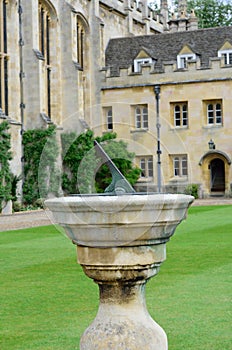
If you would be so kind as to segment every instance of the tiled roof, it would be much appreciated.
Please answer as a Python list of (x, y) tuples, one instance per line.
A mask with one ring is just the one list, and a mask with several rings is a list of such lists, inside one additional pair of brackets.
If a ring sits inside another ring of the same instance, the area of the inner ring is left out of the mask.
[(146, 49), (152, 56), (157, 58), (156, 69), (162, 69), (162, 62), (167, 61), (175, 61), (177, 56), (183, 47), (187, 45), (191, 48), (193, 52), (200, 56), (201, 64), (202, 67), (209, 67), (209, 58), (218, 57), (218, 51), (227, 40), (232, 44), (232, 26), (230, 27), (221, 27), (201, 29), (194, 31), (188, 31), (172, 33), (166, 33), (132, 37), (116, 38), (110, 40), (106, 50), (106, 67), (111, 67), (111, 75), (115, 76), (119, 75), (119, 68), (128, 68), (133, 64), (133, 60), (141, 49)]

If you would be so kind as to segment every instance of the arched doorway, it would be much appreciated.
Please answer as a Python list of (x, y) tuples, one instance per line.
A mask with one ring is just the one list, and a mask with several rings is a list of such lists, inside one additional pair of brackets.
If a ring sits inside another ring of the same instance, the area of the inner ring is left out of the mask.
[(225, 191), (225, 164), (223, 160), (219, 158), (214, 158), (210, 163), (210, 189), (212, 194), (217, 194), (226, 192)]

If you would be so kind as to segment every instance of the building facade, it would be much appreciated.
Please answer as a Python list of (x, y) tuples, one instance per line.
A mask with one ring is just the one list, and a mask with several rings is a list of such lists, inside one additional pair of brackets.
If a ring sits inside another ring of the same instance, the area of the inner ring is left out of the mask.
[[(167, 0), (162, 0), (159, 14), (150, 8), (147, 0), (17, 0), (0, 0), (0, 121), (8, 120), (10, 124), (13, 158), (11, 162), (12, 172), (16, 175), (22, 174), (23, 162), (22, 134), (25, 130), (37, 128), (47, 128), (51, 123), (56, 125), (59, 132), (75, 131), (80, 134), (87, 126), (99, 134), (106, 131), (115, 131), (120, 139), (125, 139), (136, 155), (136, 163), (143, 171), (137, 187), (142, 190), (157, 190), (157, 102), (154, 89), (157, 84), (160, 88), (159, 105), (159, 126), (161, 151), (162, 189), (166, 191), (182, 191), (189, 184), (196, 183), (200, 185), (200, 195), (204, 197), (214, 194), (230, 195), (232, 179), (231, 166), (231, 113), (232, 31), (230, 27), (205, 30), (197, 30), (197, 20), (193, 11), (187, 15), (186, 1), (180, 1), (178, 14), (169, 19)], [(209, 150), (208, 142), (212, 140), (214, 148)]]
[[(136, 188), (143, 190), (157, 190), (159, 174), (159, 158), (157, 152), (162, 153), (160, 157), (161, 164), (162, 190), (169, 192), (183, 192), (190, 184), (197, 184), (199, 188), (199, 195), (204, 198), (213, 195), (230, 195), (232, 183), (231, 161), (232, 155), (232, 117), (231, 110), (232, 94), (232, 27), (225, 27), (190, 31), (172, 32), (161, 34), (127, 38), (111, 39), (106, 51), (106, 64), (108, 68), (102, 78), (103, 131), (108, 129), (114, 131), (130, 145), (130, 149), (135, 151), (137, 164), (143, 171)], [(161, 93), (156, 94), (157, 86)]]
[(147, 5), (147, 1), (115, 0), (107, 1), (91, 0), (52, 0), (0, 0), (0, 78), (1, 82), (0, 91), (0, 121), (7, 119), (11, 125), (13, 160), (11, 165), (13, 173), (18, 174), (22, 171), (21, 159), (22, 155), (21, 136), (25, 129), (43, 128), (52, 123), (62, 130), (75, 130), (79, 132), (83, 131), (82, 119), (86, 121), (91, 128), (93, 121), (93, 116), (100, 113), (101, 92), (100, 83), (100, 70), (105, 61), (104, 54), (109, 38), (161, 32), (163, 31), (162, 17), (154, 13)]

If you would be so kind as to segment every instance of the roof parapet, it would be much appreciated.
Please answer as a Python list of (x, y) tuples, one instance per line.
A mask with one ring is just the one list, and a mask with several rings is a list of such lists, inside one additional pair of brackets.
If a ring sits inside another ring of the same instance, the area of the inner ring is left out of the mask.
[(205, 71), (205, 73), (199, 73), (202, 74), (213, 74), (218, 77), (225, 74), (225, 75), (229, 76), (229, 72), (227, 70), (228, 68), (232, 72), (232, 65), (225, 65), (222, 58), (213, 57), (209, 59), (208, 66), (202, 66), (199, 58), (192, 60), (187, 62), (186, 68), (178, 69), (177, 65), (177, 61), (166, 61), (162, 62), (162, 65), (157, 66), (155, 62), (143, 65), (141, 65), (141, 70), (138, 72), (134, 72), (132, 65), (127, 68), (123, 67), (119, 67), (118, 74), (115, 74), (115, 71), (112, 70), (113, 67), (105, 67), (102, 71), (102, 76), (105, 81), (110, 79), (117, 80), (117, 78), (120, 80), (124, 80), (126, 85), (127, 83), (126, 79), (129, 77), (138, 77), (138, 79), (143, 81), (150, 80), (153, 75), (156, 74), (169, 77), (171, 73), (179, 73), (183, 75), (188, 74), (186, 75), (192, 74), (194, 78), (194, 73)]

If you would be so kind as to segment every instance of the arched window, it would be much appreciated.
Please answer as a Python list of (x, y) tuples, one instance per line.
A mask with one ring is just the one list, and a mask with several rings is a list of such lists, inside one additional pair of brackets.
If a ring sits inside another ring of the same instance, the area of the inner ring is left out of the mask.
[(6, 114), (7, 116), (9, 112), (8, 109), (8, 61), (9, 57), (8, 53), (7, 36), (7, 5), (8, 1), (4, 0), (0, 0), (0, 108), (0, 112)]
[(85, 65), (86, 47), (86, 43), (87, 35), (86, 31), (87, 25), (81, 15), (74, 13), (73, 14), (73, 60), (79, 70), (83, 70)]
[(40, 60), (41, 58), (43, 61), (42, 79), (43, 85), (43, 97), (44, 95), (43, 107), (44, 111), (48, 118), (51, 118), (51, 68), (52, 70), (50, 55), (51, 48), (50, 47), (51, 43), (50, 36), (51, 16), (48, 7), (44, 3), (39, 1), (39, 12), (38, 10), (39, 16), (39, 50), (41, 54)]
[(77, 46), (76, 44), (77, 54), (77, 61), (82, 69), (83, 69), (84, 53), (84, 38), (85, 34), (84, 33), (84, 29), (82, 24), (79, 18), (77, 16), (76, 18), (76, 38)]

